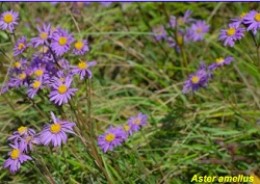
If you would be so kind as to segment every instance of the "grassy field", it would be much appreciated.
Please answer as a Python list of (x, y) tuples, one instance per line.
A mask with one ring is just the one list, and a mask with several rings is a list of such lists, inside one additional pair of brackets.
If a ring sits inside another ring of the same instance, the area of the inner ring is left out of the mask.
[[(181, 3), (135, 3), (113, 3), (107, 6), (97, 3), (88, 5), (72, 3), (59, 3), (54, 5), (46, 3), (0, 3), (0, 13), (11, 9), (19, 13), (19, 22), (14, 35), (0, 29), (0, 82), (3, 86), (7, 79), (7, 70), (15, 58), (12, 51), (15, 39), (23, 35), (29, 38), (35, 37), (38, 25), (47, 22), (67, 30), (77, 38), (84, 37), (89, 41), (90, 51), (83, 57), (88, 61), (96, 60), (97, 65), (92, 68), (93, 78), (85, 83), (76, 78), (74, 87), (79, 88), (73, 99), (74, 105), (65, 104), (61, 107), (53, 104), (44, 93), (29, 100), (25, 89), (11, 90), (0, 96), (0, 166), (0, 183), (21, 184), (67, 183), (72, 184), (98, 183), (129, 184), (169, 184), (206, 183), (208, 182), (191, 181), (194, 175), (205, 176), (254, 176), (254, 184), (259, 184), (260, 169), (260, 62), (257, 49), (251, 36), (247, 33), (244, 38), (233, 47), (225, 47), (219, 39), (220, 30), (226, 28), (231, 18), (237, 17), (243, 12), (260, 9), (259, 3), (225, 3), (221, 2)], [(67, 143), (57, 148), (38, 146), (29, 154), (34, 159), (22, 165), (20, 171), (11, 175), (8, 170), (2, 167), (10, 150), (7, 139), (17, 128), (23, 125), (33, 128), (38, 132), (50, 121), (50, 111), (73, 122), (77, 122), (79, 116), (84, 125), (75, 129), (82, 135), (70, 135)], [(211, 26), (203, 41), (183, 44), (180, 53), (163, 41), (156, 41), (153, 34), (153, 28), (159, 25), (167, 26), (171, 15), (182, 16), (187, 9), (192, 11), (192, 18), (204, 20)], [(146, 114), (148, 118), (148, 124), (131, 136), (120, 146), (104, 154), (97, 144), (97, 136), (104, 133), (110, 125), (118, 126), (126, 123), (128, 118), (139, 112)], [(233, 56), (234, 60), (231, 64), (216, 70), (208, 86), (193, 93), (183, 94), (182, 88), (189, 75), (197, 70), (202, 60), (209, 66), (217, 57)], [(77, 57), (67, 53), (66, 57), (72, 65), (78, 62)], [(27, 55), (35, 52), (32, 48)], [(241, 182), (221, 182), (225, 183), (243, 183)], [(103, 163), (98, 167), (98, 160)], [(259, 34), (256, 41), (260, 43)]]

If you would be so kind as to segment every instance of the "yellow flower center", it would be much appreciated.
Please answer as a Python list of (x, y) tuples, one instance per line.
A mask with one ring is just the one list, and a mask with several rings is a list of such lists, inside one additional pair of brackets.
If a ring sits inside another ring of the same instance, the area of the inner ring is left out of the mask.
[(133, 123), (137, 125), (140, 125), (141, 121), (140, 118), (136, 118)]
[(5, 14), (3, 18), (4, 22), (8, 24), (12, 22), (13, 22), (13, 15), (10, 13), (6, 13), (8, 14)]
[(60, 37), (59, 40), (59, 44), (62, 46), (66, 44), (67, 42), (67, 38), (65, 37)]
[(226, 30), (227, 35), (229, 36), (233, 36), (235, 34), (236, 30), (235, 28), (230, 28)]
[(20, 68), (21, 67), (21, 63), (19, 62), (15, 62), (13, 66), (16, 68)]
[(24, 80), (26, 78), (26, 74), (24, 72), (20, 74), (18, 75), (20, 76), (18, 76), (20, 80)]
[(222, 58), (217, 58), (216, 61), (217, 64), (222, 64), (224, 61), (224, 59)]
[(124, 125), (123, 127), (126, 132), (128, 132), (130, 130), (130, 126), (128, 125)]
[(42, 32), (41, 34), (40, 32), (40, 38), (44, 40), (46, 40), (48, 38), (48, 34), (46, 32)]
[(182, 35), (177, 34), (179, 35), (177, 35), (177, 40), (176, 40), (179, 45), (182, 45), (183, 43), (183, 39)]
[(47, 53), (48, 49), (49, 51), (48, 47), (44, 46), (40, 48), (39, 52), (43, 53)]
[(195, 84), (199, 83), (200, 79), (198, 76), (192, 76), (191, 80), (193, 84)]
[(25, 45), (23, 43), (19, 43), (18, 46), (18, 50), (21, 50), (25, 48)]
[(84, 44), (82, 41), (77, 41), (74, 45), (74, 46), (77, 50), (81, 50), (83, 48)]
[(260, 22), (260, 13), (256, 13), (254, 19), (256, 20), (254, 21)]
[(202, 31), (201, 27), (200, 29), (199, 27), (196, 31), (197, 33), (201, 33)]
[(21, 135), (27, 132), (27, 127), (23, 126), (22, 126), (18, 128), (18, 131), (20, 135)]
[(11, 152), (10, 157), (14, 160), (18, 159), (20, 155), (20, 150), (18, 149), (13, 149)]
[(41, 85), (41, 82), (37, 80), (35, 80), (32, 85), (32, 86), (34, 89), (38, 89)]
[(42, 69), (39, 69), (35, 70), (34, 74), (38, 77), (41, 77), (43, 75), (44, 71)]
[(240, 19), (243, 19), (246, 15), (248, 13), (243, 12), (242, 14), (241, 12)]
[(111, 142), (115, 139), (115, 134), (111, 133), (109, 133), (105, 136), (105, 140), (110, 143)]
[(57, 123), (53, 124), (50, 126), (50, 131), (55, 134), (59, 133), (61, 130), (61, 125), (59, 124), (55, 124)]
[(86, 62), (81, 61), (81, 62), (78, 63), (78, 68), (82, 70), (87, 69), (88, 66)]
[(61, 94), (63, 94), (67, 92), (67, 86), (65, 85), (60, 85), (58, 89), (58, 92)]

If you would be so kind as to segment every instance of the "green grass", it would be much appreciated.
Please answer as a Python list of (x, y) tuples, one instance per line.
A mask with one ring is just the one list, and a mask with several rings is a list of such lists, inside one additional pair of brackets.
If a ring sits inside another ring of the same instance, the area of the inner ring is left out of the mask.
[[(204, 3), (114, 3), (107, 8), (97, 4), (78, 8), (79, 14), (73, 13), (71, 5), (67, 4), (60, 4), (54, 7), (48, 3), (1, 3), (1, 10), (14, 9), (20, 13), (20, 22), (16, 32), (17, 36), (25, 35), (30, 38), (37, 34), (35, 27), (38, 17), (43, 22), (50, 22), (54, 25), (58, 25), (71, 31), (77, 38), (86, 37), (90, 42), (91, 52), (86, 55), (86, 60), (96, 60), (98, 64), (93, 70), (94, 74), (92, 82), (92, 119), (99, 135), (110, 125), (119, 125), (125, 123), (128, 117), (134, 115), (140, 111), (148, 115), (149, 119), (149, 125), (129, 138), (127, 142), (113, 151), (106, 154), (99, 152), (104, 162), (104, 166), (113, 183), (140, 184), (153, 184), (157, 183), (184, 184), (190, 183), (193, 174), (217, 176), (234, 175), (243, 174), (248, 176), (254, 172), (259, 176), (260, 160), (260, 126), (258, 121), (260, 117), (260, 68), (255, 63), (257, 59), (253, 43), (249, 35), (233, 48), (226, 48), (218, 40), (218, 35), (221, 29), (227, 25), (230, 18), (235, 17), (243, 11), (260, 8), (257, 3)], [(36, 162), (41, 162), (45, 164), (56, 183), (82, 184), (89, 183), (108, 183), (105, 177), (97, 168), (93, 159), (86, 151), (78, 136), (70, 136), (68, 143), (58, 149), (39, 147), (31, 154), (36, 160), (22, 166), (21, 171), (15, 175), (10, 175), (7, 170), (0, 167), (0, 183), (21, 184), (33, 183), (38, 184), (48, 183), (44, 176), (47, 172), (43, 166)], [(21, 125), (25, 124), (38, 130), (49, 121), (49, 111), (58, 112), (57, 108), (48, 101), (47, 97), (33, 99), (43, 113), (39, 113), (29, 101), (22, 102), (24, 98), (13, 91), (0, 96), (0, 155), (0, 166), (4, 162), (9, 150), (7, 138), (11, 133)], [(155, 42), (151, 34), (152, 27), (160, 24), (167, 25), (169, 15), (181, 15), (188, 9), (192, 10), (194, 18), (207, 20), (211, 27), (210, 32), (202, 43), (191, 43), (184, 46), (184, 50), (187, 56), (188, 66), (184, 68), (181, 64), (183, 58), (164, 42)], [(182, 72), (187, 74), (196, 70), (202, 60), (209, 64), (217, 57), (232, 55), (236, 59), (233, 64), (218, 71), (208, 87), (193, 94), (185, 95), (181, 92), (185, 77)], [(0, 32), (0, 49), (5, 52), (0, 54), (0, 79), (3, 84), (12, 53), (12, 43), (8, 35), (4, 32)], [(81, 108), (83, 114), (87, 114), (86, 88), (83, 83), (79, 83), (79, 90), (74, 100)], [(63, 109), (66, 113), (66, 117), (72, 121), (76, 119), (69, 106), (65, 105)], [(76, 63), (78, 58), (72, 57), (69, 62)]]

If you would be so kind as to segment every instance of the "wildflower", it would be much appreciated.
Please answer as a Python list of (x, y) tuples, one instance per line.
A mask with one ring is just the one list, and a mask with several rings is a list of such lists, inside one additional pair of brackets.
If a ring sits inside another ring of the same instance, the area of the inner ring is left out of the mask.
[(102, 152), (107, 152), (109, 150), (111, 151), (116, 147), (122, 144), (125, 139), (126, 139), (125, 137), (127, 136), (124, 130), (120, 127), (110, 127), (106, 132), (98, 137), (98, 143), (99, 147), (104, 151)]
[(176, 47), (176, 43), (174, 39), (173, 38), (173, 37), (168, 36), (166, 40), (167, 40), (167, 42), (171, 48), (172, 48)]
[(242, 24), (243, 24), (245, 16), (248, 14), (244, 12), (242, 13), (241, 14), (239, 17), (232, 19), (231, 18), (231, 23), (229, 24), (235, 25), (233, 26), (238, 27)]
[(79, 74), (81, 80), (85, 78), (85, 77), (92, 78), (92, 73), (90, 69), (89, 68), (96, 65), (96, 62), (94, 61), (90, 62), (80, 61), (77, 66), (73, 68), (72, 73), (75, 74)]
[(128, 120), (128, 124), (130, 127), (129, 134), (132, 135), (133, 133), (138, 131), (139, 129), (147, 124), (147, 115), (140, 113), (136, 116), (130, 117)]
[(44, 24), (42, 25), (44, 26), (40, 27), (37, 28), (39, 33), (37, 37), (31, 39), (31, 44), (32, 42), (33, 47), (37, 47), (41, 45), (46, 45), (48, 44), (48, 40), (51, 36), (51, 25), (49, 24)]
[(53, 32), (52, 37), (51, 47), (54, 52), (59, 56), (60, 56), (69, 51), (70, 47), (71, 44), (74, 40), (73, 36), (67, 32), (67, 31), (60, 28), (57, 29), (57, 30)]
[(203, 40), (205, 35), (209, 30), (209, 25), (207, 25), (205, 21), (196, 21), (196, 22), (192, 24), (190, 28), (189, 28), (187, 32), (188, 32), (188, 34), (189, 38), (193, 41), (199, 41)]
[(67, 103), (77, 90), (78, 89), (72, 88), (70, 88), (71, 83), (72, 81), (71, 77), (66, 77), (64, 80), (64, 82), (59, 80), (55, 81), (53, 84), (54, 89), (51, 91), (49, 97), (50, 97), (50, 101), (52, 101), (56, 104), (59, 105), (63, 105), (61, 104)]
[(28, 84), (28, 73), (25, 71), (20, 71), (20, 72), (15, 75), (16, 76), (11, 77), (11, 78), (9, 82), (9, 86), (12, 87), (18, 87), (23, 85), (27, 86)]
[(14, 54), (14, 56), (20, 55), (21, 54), (26, 50), (27, 46), (27, 44), (26, 37), (22, 36), (23, 37), (19, 38), (15, 45), (14, 50), (13, 48)]
[(14, 132), (13, 135), (8, 138), (9, 141), (17, 142), (22, 138), (26, 137), (27, 136), (33, 136), (35, 133), (36, 132), (32, 129), (24, 126), (20, 126), (17, 130), (17, 131)]
[(153, 30), (154, 35), (156, 40), (159, 41), (164, 39), (168, 36), (167, 35), (166, 31), (162, 25), (155, 27)]
[(225, 58), (217, 58), (215, 62), (216, 63), (211, 64), (208, 68), (210, 69), (208, 70), (214, 70), (218, 68), (219, 67), (221, 67), (225, 65), (229, 65), (233, 60), (233, 57), (229, 56)]
[(13, 62), (13, 66), (11, 70), (11, 72), (19, 73), (20, 72), (25, 68), (27, 61), (26, 59), (20, 59), (18, 60), (17, 60)]
[(260, 30), (260, 13), (254, 10), (250, 11), (244, 18), (244, 21), (243, 21), (247, 28), (247, 32), (248, 31), (252, 30), (255, 35), (257, 32), (259, 28)]
[(40, 78), (35, 80), (31, 83), (31, 84), (27, 92), (28, 96), (31, 98), (33, 98), (42, 86), (42, 78)]
[(13, 11), (14, 10), (10, 10), (10, 11), (3, 12), (1, 15), (0, 20), (0, 29), (5, 30), (10, 30), (8, 31), (13, 32), (16, 25), (18, 25), (18, 13)]
[(46, 125), (40, 133), (39, 136), (39, 138), (42, 144), (46, 146), (47, 145), (51, 144), (55, 147), (61, 146), (62, 142), (63, 143), (65, 144), (67, 141), (67, 133), (71, 133), (74, 134), (73, 128), (75, 125), (75, 123), (61, 120), (55, 117), (54, 113), (52, 112), (51, 111), (51, 115), (53, 123), (51, 124)]
[(228, 29), (221, 30), (219, 37), (220, 40), (224, 42), (224, 46), (228, 46), (233, 47), (235, 43), (235, 41), (242, 39), (242, 38), (244, 35), (244, 33), (245, 29), (240, 27), (238, 27), (233, 24), (229, 24)]
[(13, 173), (17, 172), (20, 168), (21, 164), (29, 160), (32, 160), (32, 158), (24, 153), (23, 154), (23, 149), (17, 142), (13, 145), (10, 146), (14, 149), (8, 153), (9, 157), (4, 163), (3, 167), (5, 168), (9, 168), (10, 172)]
[(205, 65), (201, 65), (199, 69), (194, 73), (190, 75), (188, 79), (184, 82), (183, 90), (182, 91), (183, 93), (187, 93), (191, 91), (195, 91), (202, 87), (206, 87), (209, 80), (210, 77), (211, 79), (211, 74), (209, 73), (208, 72)]
[(88, 50), (89, 52), (88, 42), (85, 40), (79, 40), (75, 42), (74, 45), (73, 53), (76, 55), (84, 55)]
[(174, 16), (170, 16), (169, 24), (171, 28), (175, 28), (177, 26), (184, 26), (184, 25), (189, 23), (193, 20), (189, 17), (191, 17), (191, 13), (193, 13), (189, 10), (188, 10), (185, 12), (183, 17), (179, 17), (177, 18)]

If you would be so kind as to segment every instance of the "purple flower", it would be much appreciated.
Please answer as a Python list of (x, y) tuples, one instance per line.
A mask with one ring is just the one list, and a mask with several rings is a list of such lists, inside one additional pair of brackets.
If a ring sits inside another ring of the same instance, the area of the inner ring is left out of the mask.
[(28, 79), (28, 73), (24, 71), (19, 72), (17, 75), (13, 76), (15, 77), (10, 78), (9, 85), (11, 87), (18, 87), (22, 85), (23, 85), (27, 86), (28, 82), (27, 83)]
[(60, 28), (57, 29), (57, 30), (53, 32), (52, 37), (51, 47), (54, 52), (59, 56), (60, 56), (69, 51), (70, 47), (71, 44), (74, 40), (73, 36), (67, 32), (67, 31)]
[(225, 58), (217, 58), (215, 62), (216, 63), (211, 64), (208, 68), (210, 70), (214, 70), (225, 65), (229, 65), (233, 60), (233, 57), (229, 56)]
[(74, 67), (72, 71), (73, 74), (79, 74), (81, 80), (85, 78), (85, 77), (92, 78), (92, 73), (90, 69), (89, 68), (96, 65), (96, 62), (94, 61), (90, 62), (80, 61), (77, 66)]
[(23, 37), (19, 38), (15, 45), (14, 50), (13, 48), (14, 54), (14, 56), (16, 56), (23, 53), (26, 49), (27, 47), (27, 43), (26, 38), (25, 36), (21, 36)]
[(202, 87), (206, 87), (209, 80), (210, 77), (211, 79), (211, 74), (209, 73), (208, 72), (205, 65), (201, 65), (199, 69), (194, 73), (189, 76), (188, 80), (185, 81), (184, 84), (182, 92), (185, 93), (187, 93), (191, 91), (195, 91)]
[(19, 73), (20, 72), (24, 69), (26, 68), (26, 66), (27, 60), (25, 59), (21, 59), (16, 61), (13, 63), (13, 69), (12, 67), (11, 72)]
[(220, 40), (224, 42), (224, 46), (228, 46), (233, 47), (235, 43), (235, 41), (239, 40), (243, 38), (245, 29), (240, 27), (238, 27), (233, 24), (229, 24), (228, 29), (221, 30), (219, 37)]
[(116, 147), (122, 144), (124, 140), (125, 140), (127, 135), (125, 131), (120, 127), (110, 127), (106, 132), (98, 137), (98, 144), (101, 149), (106, 153), (109, 149), (111, 151)]
[(67, 77), (63, 80), (65, 81), (58, 80), (53, 83), (53, 88), (54, 88), (50, 93), (49, 98), (50, 96), (50, 101), (53, 101), (55, 104), (60, 105), (65, 104), (63, 103), (68, 103), (68, 102), (75, 93), (78, 90), (74, 88), (70, 88), (71, 83), (72, 81), (71, 77)]
[(231, 18), (231, 23), (230, 24), (234, 25), (235, 27), (239, 27), (242, 23), (243, 25), (244, 19), (244, 17), (248, 14), (246, 13), (242, 13), (239, 17), (232, 19)]
[(23, 137), (32, 136), (36, 133), (35, 132), (33, 129), (23, 126), (22, 126), (17, 129), (18, 130), (12, 133), (14, 134), (7, 139), (10, 141), (17, 142)]
[(174, 37), (167, 37), (167, 39), (166, 39), (170, 47), (172, 48), (176, 47), (176, 43), (174, 39), (172, 38)]
[(247, 31), (248, 31), (252, 30), (254, 34), (256, 34), (258, 30), (259, 28), (260, 30), (260, 13), (254, 10), (251, 11), (244, 17), (244, 21), (243, 22), (246, 26), (247, 27)]
[(88, 42), (85, 40), (80, 40), (76, 42), (75, 41), (73, 52), (75, 55), (84, 55), (88, 50), (89, 52)]
[(128, 124), (130, 127), (129, 134), (131, 135), (135, 132), (139, 131), (139, 129), (147, 124), (147, 115), (140, 113), (136, 116), (130, 117), (128, 120)]
[(158, 26), (154, 28), (153, 27), (153, 32), (156, 40), (159, 41), (165, 39), (167, 36), (167, 34), (163, 26), (161, 25), (159, 26)]
[(37, 27), (39, 34), (37, 37), (31, 39), (31, 44), (32, 42), (33, 47), (37, 47), (41, 45), (48, 44), (48, 39), (52, 36), (50, 35), (51, 33), (51, 25), (49, 24), (43, 24), (43, 26), (41, 27)]
[(42, 79), (40, 78), (41, 79), (37, 79), (32, 82), (27, 92), (28, 96), (31, 98), (33, 98), (42, 86)]
[(17, 142), (13, 145), (10, 146), (14, 149), (8, 153), (9, 157), (4, 163), (3, 167), (5, 168), (9, 168), (10, 172), (13, 173), (17, 172), (20, 168), (21, 164), (29, 160), (32, 160), (32, 158), (24, 153), (23, 154), (23, 149)]
[(73, 130), (73, 128), (75, 125), (75, 123), (61, 120), (55, 117), (55, 116), (51, 111), (51, 115), (53, 123), (51, 124), (46, 125), (40, 133), (39, 136), (39, 138), (42, 144), (46, 146), (47, 145), (52, 144), (54, 147), (61, 146), (62, 143), (66, 144), (68, 138), (66, 133), (70, 133), (75, 134)]
[(196, 21), (196, 22), (192, 24), (190, 28), (189, 28), (187, 32), (188, 32), (188, 37), (193, 41), (199, 41), (203, 40), (205, 35), (209, 30), (209, 25), (204, 21)]
[[(170, 18), (169, 23), (170, 27), (175, 28), (177, 26), (184, 26), (184, 25), (189, 23), (193, 20), (190, 18), (192, 12), (189, 10), (187, 10), (184, 14), (184, 15), (185, 16), (176, 18), (175, 16), (170, 16)], [(176, 20), (177, 18), (177, 22)]]
[(10, 11), (3, 12), (1, 15), (0, 20), (0, 29), (5, 30), (10, 30), (8, 31), (13, 32), (16, 25), (18, 25), (18, 21), (17, 23), (18, 17), (18, 13), (13, 11), (14, 10), (10, 10)]

